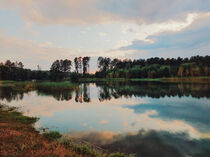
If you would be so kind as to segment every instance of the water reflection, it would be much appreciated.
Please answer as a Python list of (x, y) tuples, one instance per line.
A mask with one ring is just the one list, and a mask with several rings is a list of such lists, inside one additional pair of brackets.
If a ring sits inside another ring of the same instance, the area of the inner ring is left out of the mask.
[(207, 101), (207, 99), (203, 99), (199, 100), (200, 99), (194, 99), (190, 97), (186, 97), (183, 99), (179, 99), (175, 98), (170, 98), (151, 100), (150, 103), (145, 104), (141, 104), (133, 106), (125, 106), (128, 108), (133, 109), (135, 113), (140, 114), (150, 111), (156, 110), (155, 111), (159, 114), (149, 116), (155, 118), (160, 118), (166, 120), (175, 120), (175, 119), (179, 120), (183, 120), (192, 125), (196, 128), (203, 132), (210, 132), (210, 120), (209, 122), (210, 114), (210, 101)]
[(210, 124), (209, 120), (210, 116), (210, 84), (189, 84), (175, 83), (171, 84), (167, 83), (155, 83), (147, 82), (135, 84), (131, 83), (117, 83), (112, 82), (104, 84), (100, 83), (94, 84), (81, 84), (79, 90), (74, 91), (64, 90), (66, 91), (58, 90), (54, 91), (42, 90), (39, 89), (25, 93), (21, 90), (15, 91), (10, 88), (0, 88), (0, 100), (13, 106), (21, 106), (22, 111), (27, 115), (36, 116), (40, 117), (39, 125), (45, 127), (65, 133), (70, 136), (79, 138), (86, 141), (89, 141), (111, 151), (119, 150), (131, 153), (136, 153), (140, 156), (162, 156), (208, 156), (210, 145)]
[(65, 136), (70, 136), (81, 140), (88, 141), (110, 151), (117, 151), (131, 153), (135, 152), (136, 155), (140, 157), (184, 157), (188, 156), (205, 157), (209, 157), (210, 151), (210, 140), (202, 138), (200, 139), (193, 139), (187, 134), (183, 132), (177, 133), (173, 133), (166, 131), (158, 131), (152, 130), (146, 131), (141, 129), (140, 131), (133, 133), (122, 134), (109, 132), (110, 131), (92, 132), (71, 132)]
[(75, 102), (80, 102), (81, 103), (86, 102), (90, 102), (91, 101), (90, 96), (90, 86), (87, 84), (81, 84), (79, 90), (75, 91)]
[(51, 91), (43, 90), (36, 90), (36, 91), (39, 97), (40, 96), (51, 96), (57, 100), (58, 101), (68, 101), (72, 99), (72, 95), (73, 91), (65, 90), (62, 91), (61, 89), (61, 91), (59, 90), (54, 91), (50, 90)]
[(146, 96), (154, 98), (169, 97), (173, 97), (177, 96), (181, 97), (186, 96), (191, 96), (196, 98), (200, 98), (204, 97), (206, 98), (210, 98), (210, 84), (192, 83), (178, 83), (180, 84), (175, 83), (145, 82), (141, 82), (137, 84), (130, 83), (130, 84), (120, 82), (122, 83), (117, 83), (115, 84), (111, 83), (103, 84), (97, 83), (96, 86), (100, 87), (99, 94), (99, 100), (101, 101), (106, 100), (110, 100), (111, 98), (118, 99), (116, 98), (121, 98), (122, 96), (129, 97), (135, 96), (136, 97), (144, 97)]
[(3, 100), (1, 101), (6, 100), (8, 102), (22, 100), (24, 96), (24, 93), (26, 92), (22, 91), (18, 91), (12, 90), (12, 88), (5, 87), (1, 87), (0, 90), (0, 100)]
[[(133, 96), (138, 97), (148, 97), (155, 98), (168, 97), (172, 97), (179, 96), (177, 97), (190, 96), (196, 98), (210, 98), (210, 84), (198, 83), (175, 83), (145, 82), (137, 83), (139, 84), (120, 82), (110, 82), (105, 84), (103, 83), (96, 83), (97, 90), (98, 94), (98, 100), (101, 101), (114, 99), (118, 99), (123, 97), (130, 98)], [(68, 101), (72, 99), (73, 91), (75, 94), (75, 102), (83, 103), (84, 102), (91, 102), (90, 92), (90, 88), (91, 84), (81, 84), (79, 90), (74, 91), (64, 90), (55, 90), (57, 91), (36, 89), (37, 94), (41, 96), (50, 96), (54, 97), (57, 101)], [(2, 100), (6, 99), (9, 103), (13, 100), (19, 100), (23, 99), (24, 91), (18, 90), (12, 90), (12, 88), (0, 87), (0, 99)], [(29, 92), (24, 92), (27, 93)]]

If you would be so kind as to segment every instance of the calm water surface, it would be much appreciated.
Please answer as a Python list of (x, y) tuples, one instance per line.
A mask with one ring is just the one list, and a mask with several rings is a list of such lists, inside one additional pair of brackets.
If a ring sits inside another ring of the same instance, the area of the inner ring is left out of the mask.
[(27, 93), (14, 91), (10, 89), (4, 88), (0, 89), (0, 100), (3, 102), (12, 106), (19, 106), (25, 115), (41, 117), (35, 126), (38, 128), (43, 127), (61, 132), (69, 136), (74, 137), (91, 142), (104, 148), (111, 151), (120, 151), (130, 153), (134, 153), (138, 156), (154, 156), (158, 157), (169, 156), (210, 156), (210, 84), (187, 84), (149, 83), (145, 82), (136, 84), (126, 83), (106, 83), (80, 84), (80, 89), (77, 91), (59, 91), (55, 92), (45, 91), (32, 91)]

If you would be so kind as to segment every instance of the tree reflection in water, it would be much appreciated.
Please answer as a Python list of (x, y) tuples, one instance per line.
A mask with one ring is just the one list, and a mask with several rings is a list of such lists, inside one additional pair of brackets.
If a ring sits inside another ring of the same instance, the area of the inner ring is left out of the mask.
[[(181, 97), (186, 96), (191, 96), (197, 98), (210, 98), (210, 84), (198, 83), (175, 83), (145, 82), (141, 82), (137, 84), (132, 83), (118, 82), (110, 82), (108, 83), (96, 83), (96, 87), (98, 88), (98, 100), (101, 101), (122, 98), (120, 97), (124, 97), (128, 98), (133, 96), (138, 97), (150, 97), (154, 98), (169, 97), (173, 97), (177, 96)], [(77, 90), (47, 90), (35, 89), (38, 95), (42, 95), (53, 96), (56, 100), (61, 101), (67, 101), (72, 99), (74, 92), (75, 94), (75, 102), (81, 102), (79, 103), (87, 102), (91, 102), (90, 93), (90, 84), (80, 84), (80, 88)], [(14, 90), (8, 87), (0, 87), (0, 99), (10, 102), (13, 100), (21, 100), (25, 93), (29, 93), (30, 91), (25, 92), (24, 90)]]
[(81, 84), (79, 90), (76, 90), (75, 93), (75, 102), (80, 102), (81, 103), (86, 102), (90, 102), (91, 101), (90, 96), (90, 86), (87, 84)]
[(191, 96), (197, 98), (210, 98), (210, 84), (205, 84), (199, 83), (193, 84), (195, 83), (163, 83), (157, 82), (159, 83), (151, 82), (144, 82), (136, 84), (128, 84), (124, 83), (124, 85), (121, 81), (121, 83), (111, 84), (112, 83), (102, 84), (97, 84), (95, 85), (99, 87), (99, 92), (98, 97), (100, 101), (109, 100), (113, 99), (111, 98), (117, 99), (123, 97), (123, 96), (128, 98), (133, 96), (138, 97), (150, 97), (154, 98), (167, 97), (173, 97), (177, 96), (181, 97), (186, 96)]

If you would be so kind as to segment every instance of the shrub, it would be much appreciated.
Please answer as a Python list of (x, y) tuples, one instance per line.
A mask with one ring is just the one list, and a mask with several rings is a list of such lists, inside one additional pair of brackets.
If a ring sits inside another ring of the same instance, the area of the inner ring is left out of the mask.
[(62, 136), (59, 132), (55, 131), (51, 131), (49, 132), (43, 133), (44, 138), (45, 137), (49, 140), (55, 140), (61, 138)]

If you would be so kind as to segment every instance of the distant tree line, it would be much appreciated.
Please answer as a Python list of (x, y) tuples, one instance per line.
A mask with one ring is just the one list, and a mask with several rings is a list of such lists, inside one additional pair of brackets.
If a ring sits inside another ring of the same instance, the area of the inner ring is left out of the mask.
[(38, 80), (45, 80), (49, 79), (50, 74), (49, 71), (41, 71), (41, 69), (39, 65), (37, 66), (38, 68), (38, 70), (34, 70), (26, 69), (23, 68), (24, 66), (22, 62), (13, 62), (9, 60), (8, 60), (4, 63), (0, 63), (0, 80), (14, 80), (18, 81), (31, 80), (35, 79)]
[(73, 81), (77, 81), (81, 77), (87, 77), (89, 69), (89, 65), (90, 57), (76, 57), (74, 60), (75, 67), (75, 71), (73, 72), (71, 71), (73, 66), (72, 61), (68, 59), (62, 60), (57, 60), (53, 62), (51, 66), (49, 71), (47, 70), (45, 71), (41, 70), (41, 69), (40, 65), (37, 65), (37, 70), (23, 69), (24, 66), (22, 62), (13, 62), (9, 60), (8, 60), (4, 63), (0, 63), (0, 80), (14, 80), (18, 81), (31, 80), (55, 80), (53, 81), (62, 80), (67, 80), (71, 79)]
[[(167, 59), (155, 57), (156, 58), (143, 59), (133, 60), (127, 59), (121, 60), (117, 58), (113, 59), (106, 57), (98, 57), (98, 71), (93, 74), (89, 74), (90, 66), (90, 57), (77, 57), (72, 61), (68, 59), (61, 60), (57, 60), (52, 63), (50, 70), (43, 71), (39, 65), (37, 66), (37, 70), (24, 69), (24, 66), (22, 62), (12, 62), (8, 60), (4, 63), (0, 63), (0, 80), (55, 80), (66, 80), (77, 81), (81, 78), (87, 78), (91, 77), (102, 78), (149, 78), (174, 77), (182, 77), (205, 76), (210, 76), (210, 56), (193, 56), (190, 58), (167, 58)], [(73, 69), (74, 64), (74, 71)]]
[(98, 60), (98, 65), (99, 71), (94, 75), (97, 77), (102, 78), (106, 77), (111, 78), (151, 78), (172, 77), (183, 77), (204, 76), (210, 76), (210, 56), (193, 56), (190, 58), (167, 58), (167, 59), (155, 57), (155, 58), (132, 60), (128, 59), (122, 60), (116, 58), (112, 60), (112, 59), (105, 57), (99, 57)]

